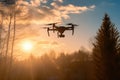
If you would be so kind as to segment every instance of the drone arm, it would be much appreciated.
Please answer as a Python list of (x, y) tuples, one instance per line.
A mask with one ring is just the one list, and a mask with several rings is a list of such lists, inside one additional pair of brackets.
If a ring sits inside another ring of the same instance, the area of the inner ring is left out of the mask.
[(72, 27), (66, 27), (66, 30), (72, 30)]
[(56, 31), (58, 29), (49, 29), (49, 31)]

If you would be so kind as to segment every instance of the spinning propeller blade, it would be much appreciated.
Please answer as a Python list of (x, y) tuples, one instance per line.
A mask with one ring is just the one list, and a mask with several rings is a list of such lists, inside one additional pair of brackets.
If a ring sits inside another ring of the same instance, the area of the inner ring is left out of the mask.
[(50, 24), (46, 24), (49, 25), (54, 25), (58, 23), (48, 23)]
[(77, 24), (69, 23), (66, 25), (78, 26)]
[(41, 27), (39, 28), (46, 29), (51, 28), (49, 27)]
[(67, 23), (67, 25), (72, 25), (72, 23)]

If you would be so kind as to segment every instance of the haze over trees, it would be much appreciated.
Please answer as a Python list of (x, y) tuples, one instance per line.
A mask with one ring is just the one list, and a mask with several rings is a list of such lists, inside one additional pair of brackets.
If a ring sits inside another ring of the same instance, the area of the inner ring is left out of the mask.
[(32, 55), (29, 57), (30, 58), (22, 61), (19, 61), (15, 60), (12, 66), (11, 72), (10, 72), (7, 74), (7, 79), (5, 78), (6, 76), (3, 75), (6, 75), (2, 73), (4, 73), (4, 67), (2, 67), (3, 62), (0, 63), (0, 80), (68, 80), (68, 79), (71, 80), (90, 80), (91, 74), (92, 70), (90, 66), (91, 66), (91, 62), (90, 55), (88, 55), (88, 52), (83, 51), (79, 50), (81, 51), (78, 51), (72, 54), (67, 54), (61, 53), (58, 57), (52, 56), (50, 56), (56, 53), (46, 54), (45, 54), (38, 58), (36, 58)]

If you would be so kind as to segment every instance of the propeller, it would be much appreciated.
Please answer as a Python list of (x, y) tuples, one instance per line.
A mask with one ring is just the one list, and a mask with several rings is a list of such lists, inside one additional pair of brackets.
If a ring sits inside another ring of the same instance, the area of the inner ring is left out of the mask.
[(49, 27), (41, 27), (39, 28), (46, 29), (51, 28)]
[(50, 24), (45, 24), (48, 25), (54, 25), (58, 23), (48, 23)]
[(78, 26), (77, 24), (69, 23), (66, 25)]
[(67, 25), (72, 25), (74, 23), (67, 23)]

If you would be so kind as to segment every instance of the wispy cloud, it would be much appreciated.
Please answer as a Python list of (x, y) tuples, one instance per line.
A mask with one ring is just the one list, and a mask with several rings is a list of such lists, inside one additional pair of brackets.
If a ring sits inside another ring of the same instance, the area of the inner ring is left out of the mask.
[[(95, 8), (95, 5), (87, 6), (76, 6), (72, 4), (63, 5), (61, 4), (65, 2), (62, 0), (52, 0), (54, 1), (48, 4), (52, 5), (50, 6), (45, 5), (49, 3), (46, 3), (49, 1), (47, 0), (30, 0), (29, 2), (24, 0), (19, 0), (15, 3), (17, 3), (17, 6), (16, 11), (18, 15), (17, 18), (17, 22), (20, 24), (41, 24), (48, 23), (48, 21), (51, 22), (62, 22), (63, 19), (69, 19), (70, 17), (69, 13), (70, 14), (79, 14), (84, 12)], [(0, 5), (0, 10), (2, 10), (7, 13), (8, 10), (6, 6)], [(43, 3), (45, 4), (42, 4)]]
[(46, 3), (47, 3), (47, 0), (30, 0), (30, 2), (24, 1), (20, 0), (22, 1), (18, 1), (18, 4), (21, 8), (22, 6), (22, 11), (20, 11), (21, 13), (20, 12), (21, 16), (18, 18), (23, 19), (25, 20), (24, 23), (26, 22), (30, 22), (26, 20), (30, 20), (32, 23), (38, 24), (45, 23), (47, 22), (48, 24), (48, 20), (50, 22), (54, 22), (58, 21), (56, 22), (60, 21), (59, 22), (63, 20), (61, 19), (66, 19), (70, 18), (69, 14), (79, 14), (83, 12), (87, 11), (91, 9), (94, 9), (95, 7), (95, 5), (87, 6), (76, 6), (72, 4), (64, 5), (58, 3), (58, 2), (63, 3), (63, 0), (53, 0), (53, 2), (48, 4), (52, 5), (50, 6), (48, 6), (45, 4), (44, 5), (40, 3)]
[(63, 3), (63, 0), (53, 0), (53, 1), (61, 3)]

